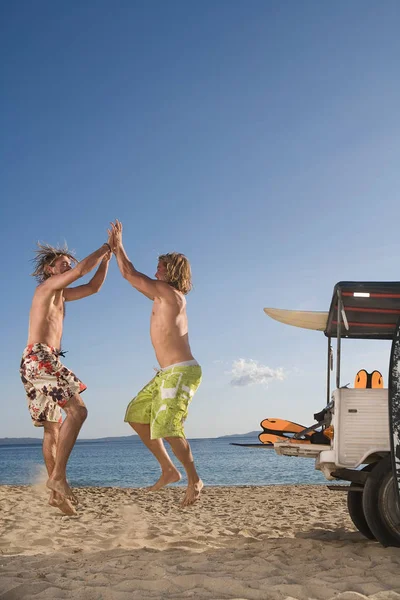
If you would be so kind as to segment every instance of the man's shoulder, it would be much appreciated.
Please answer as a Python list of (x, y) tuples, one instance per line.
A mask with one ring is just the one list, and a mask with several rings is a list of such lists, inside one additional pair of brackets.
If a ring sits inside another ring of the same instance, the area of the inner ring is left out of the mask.
[(170, 305), (175, 305), (181, 308), (186, 305), (186, 299), (184, 295), (169, 284), (165, 282), (158, 282), (163, 285), (159, 286), (157, 295), (155, 296), (154, 301), (158, 300), (160, 303), (164, 302)]
[(49, 284), (49, 280), (46, 280), (42, 282), (35, 288), (34, 297), (35, 298), (36, 297), (41, 298), (39, 297), (45, 298), (54, 296), (58, 293), (63, 293), (63, 290), (54, 290)]
[(166, 296), (171, 297), (175, 297), (176, 294), (180, 294), (172, 285), (164, 281), (158, 280), (154, 280), (156, 283), (157, 296), (161, 297)]
[(49, 289), (48, 280), (44, 280), (43, 282), (39, 283), (35, 289), (35, 294), (41, 294), (50, 291)]

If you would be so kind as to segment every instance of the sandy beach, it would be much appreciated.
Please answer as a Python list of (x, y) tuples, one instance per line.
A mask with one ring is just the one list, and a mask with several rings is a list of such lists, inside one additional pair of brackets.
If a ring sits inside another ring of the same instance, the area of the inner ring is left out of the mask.
[(336, 600), (400, 600), (400, 548), (384, 548), (375, 542), (366, 540), (354, 529), (346, 509), (346, 494), (331, 492), (324, 486), (206, 487), (200, 501), (194, 506), (182, 509), (178, 506), (183, 493), (183, 488), (168, 488), (153, 495), (139, 489), (101, 488), (77, 488), (80, 503), (77, 516), (68, 518), (46, 504), (47, 496), (44, 484), (30, 486), (0, 486), (0, 600), (67, 598), (91, 600), (203, 598), (207, 599)]

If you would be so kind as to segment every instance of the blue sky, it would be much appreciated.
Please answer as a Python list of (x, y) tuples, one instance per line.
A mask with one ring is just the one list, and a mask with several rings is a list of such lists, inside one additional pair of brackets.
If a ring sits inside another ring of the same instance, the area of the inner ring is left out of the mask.
[[(193, 354), (203, 366), (204, 380), (193, 401), (186, 427), (187, 437), (209, 437), (257, 429), (262, 418), (279, 416), (308, 424), (325, 403), (326, 340), (321, 333), (292, 328), (270, 320), (263, 314), (263, 306), (327, 311), (335, 282), (342, 280), (399, 280), (399, 207), (400, 5), (397, 0), (334, 2), (284, 0), (152, 1), (93, 1), (2, 3), (0, 46), (2, 59), (1, 138), (1, 230), (2, 234), (1, 355), (0, 436), (42, 436), (31, 424), (17, 367), (27, 338), (28, 314), (35, 284), (30, 263), (37, 240), (68, 244), (81, 259), (105, 242), (108, 222), (118, 217), (124, 224), (124, 245), (136, 268), (153, 276), (159, 252), (182, 251), (191, 259), (195, 288), (187, 300)], [(123, 420), (126, 404), (151, 377), (156, 363), (149, 337), (150, 302), (122, 280), (114, 260), (101, 293), (67, 306), (63, 347), (69, 351), (64, 362), (89, 386), (83, 397), (90, 412), (80, 436), (89, 438), (132, 433)], [(346, 342), (342, 370), (343, 383), (352, 382), (358, 368), (381, 369), (387, 383), (389, 345), (385, 342)], [(233, 385), (250, 364), (254, 384)], [(271, 370), (270, 382), (264, 382), (265, 366)], [(281, 368), (284, 379), (273, 376)]]

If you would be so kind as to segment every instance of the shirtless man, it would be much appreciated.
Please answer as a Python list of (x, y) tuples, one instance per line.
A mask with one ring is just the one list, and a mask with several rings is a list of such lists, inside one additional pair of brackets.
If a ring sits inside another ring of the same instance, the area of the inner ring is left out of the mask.
[[(28, 341), (22, 357), (20, 368), (21, 378), (27, 394), (29, 411), (34, 425), (38, 427), (44, 427), (43, 453), (48, 475), (47, 487), (51, 490), (49, 504), (57, 507), (66, 514), (75, 514), (76, 512), (70, 501), (77, 503), (66, 478), (66, 465), (80, 430), (87, 416), (87, 410), (79, 394), (87, 388), (70, 370), (63, 366), (59, 359), (65, 311), (64, 302), (81, 299), (99, 291), (106, 277), (109, 261), (112, 255), (110, 245), (106, 243), (79, 263), (66, 248), (54, 248), (48, 245), (39, 244), (34, 262), (35, 270), (33, 274), (39, 283), (34, 294), (30, 313)], [(94, 269), (102, 261), (93, 278), (86, 284), (71, 288), (67, 287)], [(60, 407), (64, 410), (67, 416), (63, 424)]]
[(109, 241), (115, 254), (122, 276), (135, 288), (153, 301), (150, 332), (151, 339), (160, 368), (156, 375), (138, 394), (127, 407), (125, 419), (138, 434), (143, 442), (158, 460), (162, 473), (160, 479), (148, 490), (156, 491), (169, 484), (180, 480), (181, 476), (171, 460), (163, 443), (163, 438), (169, 443), (175, 455), (182, 464), (187, 474), (188, 486), (181, 506), (192, 504), (199, 498), (203, 484), (196, 471), (189, 443), (185, 437), (183, 426), (188, 410), (188, 406), (201, 381), (201, 368), (192, 355), (188, 339), (188, 326), (185, 295), (192, 289), (190, 263), (183, 254), (173, 253), (160, 256), (155, 280), (137, 271), (126, 255), (122, 242), (122, 225), (118, 220), (111, 224), (112, 229), (109, 233)]

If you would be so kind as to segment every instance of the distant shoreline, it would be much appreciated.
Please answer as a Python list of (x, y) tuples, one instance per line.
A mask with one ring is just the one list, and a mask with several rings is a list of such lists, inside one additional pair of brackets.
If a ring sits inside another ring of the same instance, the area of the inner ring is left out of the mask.
[[(79, 444), (90, 443), (119, 442), (134, 441), (140, 438), (135, 434), (127, 436), (121, 436), (97, 438), (88, 438), (78, 439), (76, 443)], [(11, 446), (42, 445), (42, 438), (0, 438), (0, 447)], [(207, 438), (188, 438), (191, 440), (202, 439), (200, 440), (213, 439), (236, 438), (256, 438), (261, 431), (253, 431), (242, 434), (233, 434)]]

